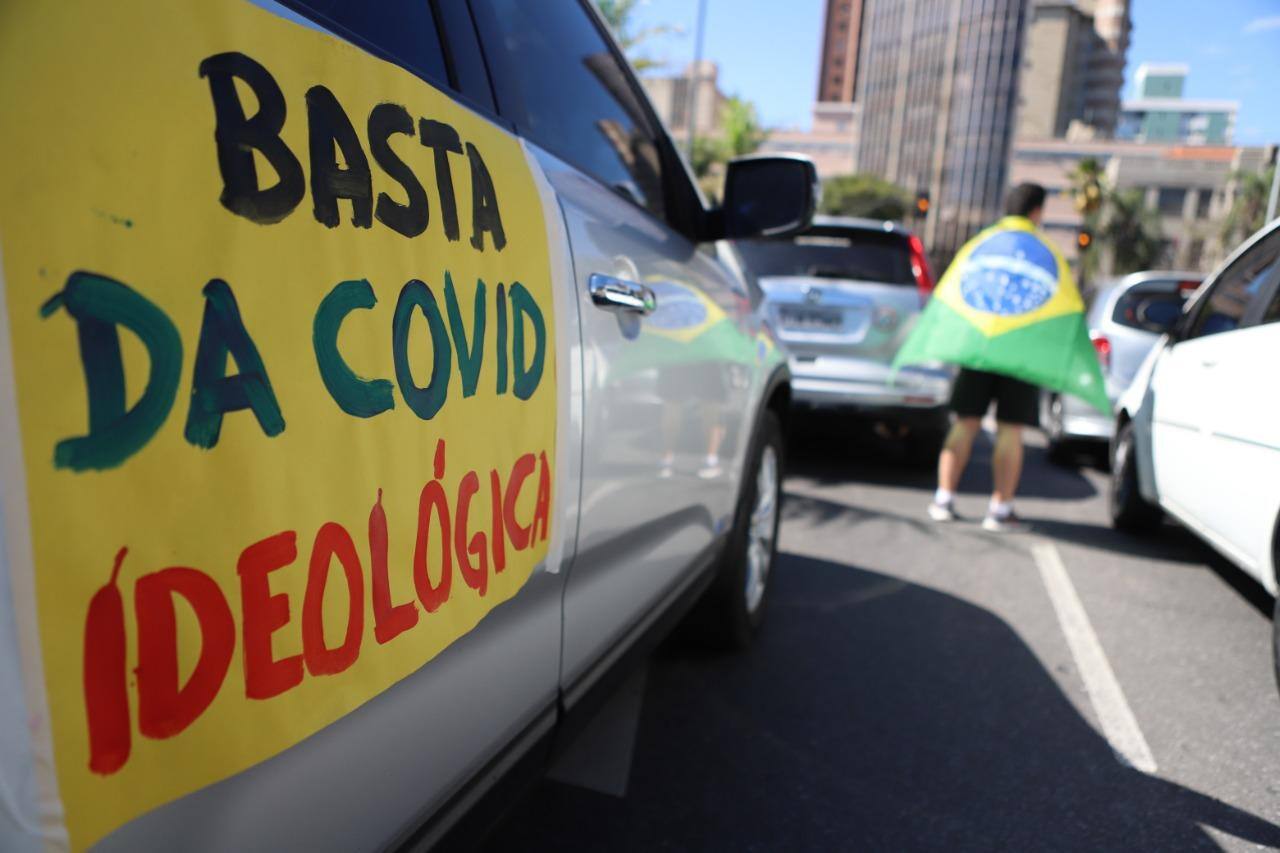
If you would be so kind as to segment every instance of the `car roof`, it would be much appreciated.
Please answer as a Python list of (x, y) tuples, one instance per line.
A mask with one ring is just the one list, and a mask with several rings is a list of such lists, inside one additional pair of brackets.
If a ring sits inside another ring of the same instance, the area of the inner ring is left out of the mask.
[(1147, 282), (1159, 280), (1193, 280), (1201, 283), (1206, 277), (1204, 273), (1170, 270), (1148, 270), (1133, 273), (1101, 283), (1098, 287), (1090, 303), (1087, 314), (1090, 324), (1099, 323), (1110, 318), (1120, 298), (1131, 288)]
[(1116, 296), (1134, 286), (1151, 281), (1171, 279), (1203, 281), (1206, 277), (1205, 273), (1187, 271), (1167, 270), (1148, 270), (1128, 274), (1124, 276), (1101, 282), (1097, 287), (1094, 299), (1095, 304), (1109, 298)]
[(1126, 288), (1149, 281), (1168, 279), (1201, 281), (1207, 276), (1203, 273), (1187, 271), (1167, 270), (1148, 270), (1129, 274), (1111, 282), (1111, 286)]
[(911, 236), (911, 231), (899, 223), (887, 220), (882, 220), (854, 217), (826, 215), (819, 214), (813, 217), (812, 226), (827, 228), (840, 228), (856, 230), (895, 233), (904, 236)]

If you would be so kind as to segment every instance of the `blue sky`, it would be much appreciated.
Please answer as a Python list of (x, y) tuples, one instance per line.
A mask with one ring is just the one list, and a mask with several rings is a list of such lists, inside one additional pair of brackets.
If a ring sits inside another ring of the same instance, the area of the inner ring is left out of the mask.
[[(1190, 67), (1186, 97), (1236, 100), (1240, 102), (1236, 141), (1245, 144), (1280, 142), (1280, 0), (1132, 0), (1133, 36), (1126, 69), (1130, 75), (1140, 62), (1186, 62)], [(768, 126), (807, 126), (815, 93), (824, 3), (820, 0), (709, 0), (704, 56), (720, 63), (721, 89), (754, 101)], [(649, 0), (639, 9), (638, 22), (643, 26), (665, 25), (678, 27), (683, 32), (661, 36), (646, 43), (644, 53), (668, 63), (672, 72), (683, 67), (693, 56), (697, 0)]]

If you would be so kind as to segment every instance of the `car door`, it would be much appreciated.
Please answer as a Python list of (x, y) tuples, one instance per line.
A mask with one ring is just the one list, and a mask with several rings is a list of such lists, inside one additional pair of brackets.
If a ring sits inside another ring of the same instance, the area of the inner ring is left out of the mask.
[(1249, 298), (1241, 323), (1236, 329), (1203, 338), (1199, 353), (1206, 379), (1204, 466), (1216, 475), (1210, 480), (1199, 519), (1234, 560), (1274, 591), (1275, 578), (1269, 570), (1276, 524), (1280, 516), (1280, 384), (1276, 380), (1276, 367), (1280, 362), (1280, 262), (1280, 230), (1255, 245), (1245, 257), (1254, 271), (1246, 288)]
[(630, 71), (604, 34), (599, 19), (580, 1), (531, 4), (517, 0), (476, 0), (481, 30), (498, 85), (499, 106), (530, 141), (563, 209), (572, 253), (583, 343), (585, 418), (577, 553), (565, 593), (563, 685), (585, 687), (584, 677), (643, 617), (690, 578), (690, 569), (729, 526), (746, 442), (755, 345), (743, 332), (752, 310), (742, 281), (732, 278), (716, 258), (714, 246), (697, 246), (675, 226), (701, 205), (685, 170), (674, 159)]
[[(573, 538), (580, 423), (570, 403), (573, 360), (577, 358), (577, 303), (570, 297), (550, 306), (558, 332), (548, 346), (559, 376), (556, 516), (552, 523), (567, 548), (552, 548), (521, 589), (420, 669), (350, 713), (269, 760), (162, 807), (122, 827), (100, 844), (102, 850), (372, 850), (417, 837), (424, 820), (466, 805), (470, 782), (492, 780), (481, 772), (547, 734), (554, 725), (559, 671), (563, 570)], [(292, 0), (288, 8), (263, 0), (256, 5), (301, 27), (319, 30), (397, 64), (419, 76), (418, 85), (442, 91), (494, 133), (511, 134), (494, 114), (491, 90), (470, 15), (464, 3), (383, 3), (337, 4)], [(430, 227), (441, 228), (432, 151), (414, 142), (411, 128), (393, 149), (429, 190)], [(467, 247), (471, 218), (469, 157), (450, 153), (462, 238), (449, 246)], [(408, 555), (396, 547), (406, 541), (391, 511), (393, 502), (406, 503), (404, 494), (378, 496), (391, 518), (392, 572), (407, 568), (414, 544), (410, 533)], [(569, 287), (566, 247), (550, 245), (552, 285)], [(438, 284), (439, 269), (453, 263), (454, 254), (418, 257), (422, 278)], [(550, 204), (541, 211), (549, 229), (537, 239), (565, 240), (553, 198), (544, 194)], [(388, 327), (395, 294), (381, 289), (401, 282), (373, 281)], [(471, 512), (488, 514), (489, 474), (486, 469)], [(399, 196), (400, 188), (376, 171), (374, 189)], [(509, 249), (526, 223), (508, 219), (505, 226)], [(458, 124), (448, 111), (411, 117)], [(434, 447), (438, 430), (426, 423), (419, 438)], [(381, 77), (362, 63), (364, 85), (373, 86)], [(527, 512), (534, 488), (527, 486), (517, 513)], [(273, 25), (283, 51), (291, 44), (289, 33)], [(466, 436), (451, 437), (450, 454), (466, 447)], [(496, 170), (489, 176), (500, 195), (506, 182)], [(348, 259), (335, 258), (332, 275), (338, 280)], [(455, 365), (452, 392), (461, 398), (459, 370)], [(268, 50), (255, 57), (267, 67), (273, 64)], [(507, 539), (508, 572), (516, 547)], [(381, 464), (378, 458), (364, 456), (359, 465)], [(392, 593), (401, 601), (406, 591), (397, 586)], [(408, 448), (383, 447), (388, 455)], [(453, 267), (459, 289), (467, 286)], [(338, 72), (346, 66), (329, 56)]]
[(1242, 364), (1239, 346), (1252, 351), (1255, 338), (1266, 339), (1270, 331), (1240, 338), (1275, 272), (1280, 251), (1280, 233), (1273, 232), (1236, 257), (1207, 287), (1191, 306), (1177, 337), (1157, 362), (1152, 379), (1154, 405), (1152, 457), (1160, 499), (1172, 512), (1210, 538), (1240, 563), (1249, 560), (1225, 531), (1240, 527), (1241, 500), (1248, 498), (1248, 488), (1242, 488), (1245, 469), (1234, 467), (1251, 452), (1238, 448), (1242, 418), (1255, 418), (1253, 396), (1267, 397), (1267, 382), (1251, 387), (1243, 381), (1257, 373)]

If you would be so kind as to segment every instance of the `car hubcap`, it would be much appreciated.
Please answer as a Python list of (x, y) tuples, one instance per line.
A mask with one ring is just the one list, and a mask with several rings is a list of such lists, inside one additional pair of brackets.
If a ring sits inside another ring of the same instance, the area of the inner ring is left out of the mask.
[(1064, 432), (1063, 421), (1063, 405), (1060, 398), (1054, 397), (1051, 402), (1050, 407), (1050, 437), (1056, 440), (1061, 438)]
[(745, 598), (748, 612), (754, 613), (763, 599), (773, 556), (778, 507), (778, 462), (776, 450), (770, 445), (766, 445), (762, 454), (757, 475), (755, 503), (750, 517), (748, 533)]
[(1112, 464), (1112, 477), (1111, 481), (1112, 489), (1113, 505), (1117, 511), (1122, 507), (1127, 497), (1127, 490), (1128, 486), (1127, 479), (1128, 473), (1126, 469), (1129, 453), (1129, 438), (1125, 435), (1117, 443)]

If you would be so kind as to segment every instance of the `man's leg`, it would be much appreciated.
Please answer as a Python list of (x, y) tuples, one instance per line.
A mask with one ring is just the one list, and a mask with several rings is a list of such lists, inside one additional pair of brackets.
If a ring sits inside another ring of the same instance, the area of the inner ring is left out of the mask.
[(992, 458), (994, 486), (992, 501), (993, 506), (1006, 506), (1012, 502), (1020, 477), (1023, 461), (1022, 425), (1002, 422), (998, 422), (996, 440)]
[(939, 458), (938, 471), (938, 489), (948, 494), (954, 493), (958, 487), (960, 479), (969, 459), (974, 441), (980, 428), (980, 417), (959, 417), (950, 429)]
[(974, 441), (980, 429), (981, 416), (987, 411), (993, 398), (994, 375), (962, 367), (953, 384), (950, 407), (957, 417), (948, 434), (939, 456), (938, 467), (938, 486), (928, 510), (929, 516), (936, 521), (955, 521), (959, 518), (954, 508), (954, 494), (969, 459)]

